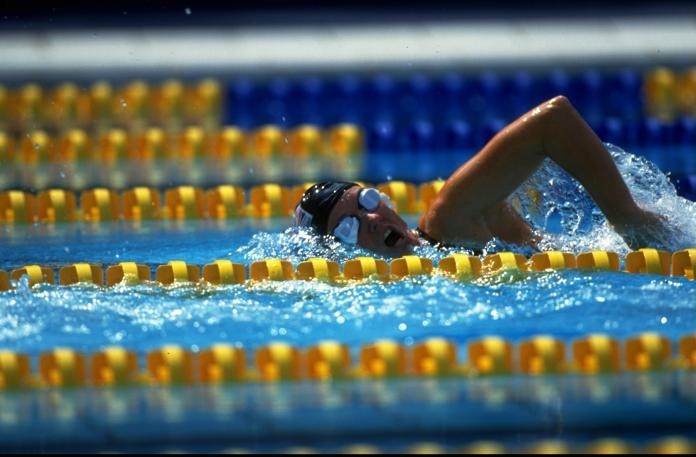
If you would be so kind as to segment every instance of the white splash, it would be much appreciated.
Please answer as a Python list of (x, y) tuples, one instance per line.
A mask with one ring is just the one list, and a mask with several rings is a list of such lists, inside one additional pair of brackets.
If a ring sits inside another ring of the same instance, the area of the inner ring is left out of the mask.
[[(591, 250), (611, 250), (623, 255), (630, 251), (623, 239), (615, 232), (583, 186), (548, 159), (535, 174), (513, 194), (511, 200), (519, 202), (529, 221), (543, 233), (543, 240), (540, 244), (541, 250), (564, 250), (576, 253)], [(696, 246), (696, 203), (679, 196), (669, 179), (656, 165), (644, 158), (631, 154), (612, 144), (605, 143), (631, 193), (639, 206), (667, 217), (671, 232), (663, 242), (667, 249), (674, 251)], [(535, 191), (539, 199), (534, 201)], [(555, 226), (561, 230), (549, 230)]]

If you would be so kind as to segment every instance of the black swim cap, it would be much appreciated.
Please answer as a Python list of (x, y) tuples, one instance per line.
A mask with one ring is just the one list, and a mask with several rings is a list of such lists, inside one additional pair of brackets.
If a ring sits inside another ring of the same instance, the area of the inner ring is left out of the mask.
[(306, 190), (300, 202), (295, 209), (295, 226), (313, 227), (322, 235), (328, 234), (328, 221), (329, 213), (342, 196), (346, 190), (358, 185), (357, 183), (351, 182), (324, 181), (316, 184)]

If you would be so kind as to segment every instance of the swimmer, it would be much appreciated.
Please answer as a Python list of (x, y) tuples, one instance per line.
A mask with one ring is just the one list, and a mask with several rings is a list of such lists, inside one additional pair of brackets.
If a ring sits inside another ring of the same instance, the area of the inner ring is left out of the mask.
[(435, 245), (460, 247), (478, 252), (490, 239), (497, 238), (506, 242), (536, 249), (541, 237), (506, 200), (548, 157), (580, 182), (598, 205), (614, 229), (632, 249), (654, 246), (667, 227), (663, 218), (638, 206), (604, 145), (565, 96), (557, 96), (537, 106), (508, 125), (496, 135), (473, 157), (457, 169), (448, 179), (426, 213), (422, 215), (417, 228), (412, 230), (394, 210), (388, 198), (373, 188), (365, 188), (351, 182), (324, 182), (316, 184), (307, 190), (295, 210), (295, 225), (313, 227), (322, 235), (331, 234), (346, 243), (355, 244), (381, 255), (396, 256), (407, 254), (423, 239)]

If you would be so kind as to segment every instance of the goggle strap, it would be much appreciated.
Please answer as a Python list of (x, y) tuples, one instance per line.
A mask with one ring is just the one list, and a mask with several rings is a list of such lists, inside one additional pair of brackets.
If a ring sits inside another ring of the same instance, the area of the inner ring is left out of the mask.
[(313, 219), (312, 215), (301, 207), (301, 205), (298, 205), (295, 210), (295, 218), (294, 225), (302, 227), (310, 227)]

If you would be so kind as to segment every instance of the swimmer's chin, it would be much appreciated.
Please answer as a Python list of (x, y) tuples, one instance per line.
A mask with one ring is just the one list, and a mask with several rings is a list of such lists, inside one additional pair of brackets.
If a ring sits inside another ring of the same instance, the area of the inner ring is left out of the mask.
[(409, 238), (403, 238), (397, 246), (389, 247), (385, 246), (384, 251), (380, 253), (391, 257), (399, 257), (413, 254), (415, 247), (419, 244), (417, 240), (413, 240)]

